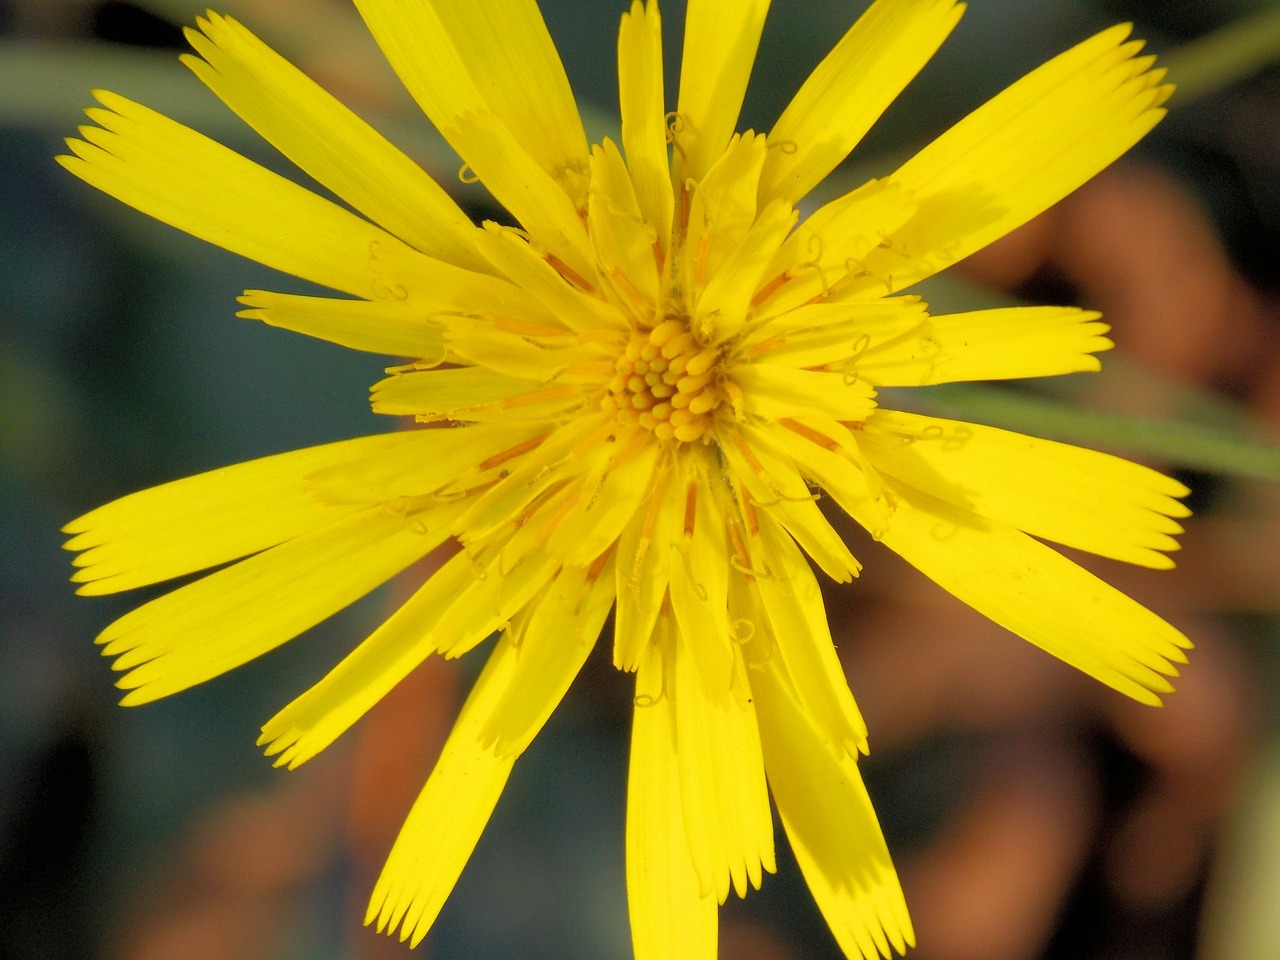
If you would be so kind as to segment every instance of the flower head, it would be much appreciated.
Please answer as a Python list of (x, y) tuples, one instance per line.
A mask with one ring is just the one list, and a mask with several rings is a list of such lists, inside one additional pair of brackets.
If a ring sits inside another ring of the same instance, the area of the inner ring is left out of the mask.
[(234, 20), (211, 13), (190, 32), (189, 68), (280, 151), (349, 206), (334, 203), (131, 101), (105, 92), (63, 165), (85, 181), (180, 229), (346, 296), (336, 298), (247, 291), (241, 315), (364, 350), (411, 358), (372, 388), (373, 409), (434, 425), (281, 454), (135, 493), (69, 523), (82, 593), (104, 594), (213, 570), (116, 620), (99, 638), (133, 704), (172, 694), (240, 665), (299, 634), (448, 541), (459, 550), (345, 660), (263, 726), (266, 751), (292, 768), (326, 747), (430, 653), (459, 656), (496, 632), (501, 635), (377, 883), (367, 918), (417, 943), (431, 925), (473, 848), (515, 762), (561, 699), (614, 610), (613, 661), (636, 680), (627, 826), (627, 879), (637, 957), (715, 956), (717, 904), (775, 869), (769, 791), (815, 898), (847, 956), (887, 955), (914, 942), (906, 907), (856, 763), (868, 740), (833, 647), (813, 566), (847, 582), (860, 567), (815, 501), (823, 495), (941, 586), (1007, 628), (1131, 697), (1156, 703), (1188, 644), (1175, 630), (1041, 541), (1166, 568), (1185, 488), (1151, 470), (1109, 456), (985, 427), (881, 408), (878, 388), (1091, 371), (1109, 344), (1097, 315), (1073, 308), (1023, 308), (936, 315), (906, 289), (1027, 221), (1114, 160), (1159, 120), (1169, 89), (1122, 27), (1095, 36), (1025, 77), (894, 170), (800, 219), (796, 204), (843, 159), (955, 26), (964, 5), (947, 0), (876, 0), (818, 67), (768, 133), (734, 131), (768, 2), (691, 0), (676, 110), (667, 112), (658, 4), (633, 1), (619, 34), (621, 139), (589, 147), (561, 64), (533, 0), (356, 0), (366, 23), (421, 108), (519, 225), (474, 224), (419, 167)]

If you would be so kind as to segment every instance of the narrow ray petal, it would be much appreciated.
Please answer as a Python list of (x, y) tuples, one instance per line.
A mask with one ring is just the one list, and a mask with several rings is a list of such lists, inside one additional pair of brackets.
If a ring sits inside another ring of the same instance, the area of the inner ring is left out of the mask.
[(748, 624), (754, 650), (766, 649), (780, 681), (787, 684), (818, 733), (834, 752), (868, 752), (868, 730), (852, 695), (832, 639), (818, 582), (797, 547), (765, 516), (759, 517), (759, 550), (752, 563), (763, 568), (767, 557), (770, 576), (754, 576), (741, 584), (740, 614)]
[(673, 206), (665, 110), (661, 30), (661, 19), (657, 0), (632, 0), (631, 10), (623, 16), (618, 41), (618, 73), (622, 144), (640, 208), (647, 223), (654, 228), (664, 248), (670, 240)]
[(822, 368), (833, 371), (861, 373), (860, 360), (874, 344), (890, 346), (905, 338), (915, 336), (928, 320), (926, 306), (918, 297), (902, 296), (854, 303), (828, 302), (813, 303), (774, 317), (753, 327), (744, 337), (744, 353), (747, 357), (803, 369)]
[(529, 245), (528, 239), (517, 231), (487, 222), (485, 233), (477, 241), (482, 252), (491, 263), (530, 297), (543, 304), (550, 318), (576, 332), (590, 332), (598, 337), (604, 332), (613, 330), (621, 334), (627, 327), (627, 322), (615, 306), (587, 293), (580, 286), (565, 282), (566, 277)]
[(875, 392), (870, 384), (849, 374), (824, 371), (799, 370), (793, 367), (758, 362), (734, 367), (733, 380), (743, 390), (743, 412), (767, 420), (800, 417), (813, 413), (825, 414), (841, 420), (861, 420), (875, 408), (874, 398)]
[(563, 67), (534, 0), (489, 0), (481, 5), (459, 0), (356, 0), (361, 15), (404, 84), (435, 125), (472, 166), (481, 158), (469, 152), (477, 145), (469, 139), (464, 147), (457, 135), (466, 131), (465, 115), (490, 112), (513, 139), (524, 145), (539, 167), (576, 200), (587, 157), (586, 138)]
[(766, 152), (765, 137), (748, 133), (734, 136), (728, 147), (697, 184), (690, 199), (686, 221), (686, 236), (680, 263), (678, 282), (689, 301), (696, 303), (711, 279), (720, 273), (726, 261), (748, 235), (757, 219), (756, 187)]
[(661, 462), (645, 501), (618, 539), (616, 570), (616, 597), (614, 665), (622, 670), (635, 670), (648, 644), (666, 599), (672, 566), (680, 560), (668, 546), (680, 536), (685, 502), (685, 491), (673, 475), (673, 466), (668, 462)]
[(679, 500), (683, 503), (682, 520), (678, 533), (668, 542), (656, 545), (673, 554), (668, 572), (671, 609), (682, 636), (695, 639), (687, 652), (697, 665), (704, 686), (703, 695), (717, 701), (727, 696), (733, 676), (734, 663), (727, 609), (728, 547), (722, 512), (715, 509), (709, 479), (696, 458), (688, 458), (673, 480)]
[(677, 112), (673, 133), (675, 145), (675, 173), (678, 189), (687, 177), (699, 182), (724, 150), (736, 126), (770, 0), (690, 0), (687, 10)]
[(1125, 42), (1130, 28), (1122, 25), (1099, 34), (1044, 64), (961, 121), (902, 166), (891, 178), (915, 198), (919, 212), (864, 265), (867, 271), (892, 290), (901, 289), (961, 259), (1021, 225), (1084, 183), (1128, 150), (1161, 119), (1172, 86), (1162, 84), (1163, 70), (1151, 70), (1152, 58), (1137, 56), (1141, 43)]
[(224, 102), (300, 168), (365, 215), (422, 252), (461, 267), (481, 270), (485, 265), (470, 240), (477, 229), (447, 193), (411, 159), (231, 17), (211, 13), (197, 21), (203, 34), (188, 29), (187, 37), (203, 60), (186, 55), (184, 62)]
[(469, 696), (433, 770), (399, 834), (371, 896), (364, 923), (375, 923), (379, 932), (400, 928), (400, 938), (415, 947), (429, 930), (471, 854), (506, 783), (518, 753), (497, 754), (483, 732), (510, 703), (512, 697), (525, 696), (536, 699), (552, 693), (548, 690), (522, 691), (518, 647), (505, 638), (496, 647)]
[(427, 418), (465, 420), (467, 408), (486, 405), (537, 389), (539, 384), (497, 373), (487, 367), (467, 367), (439, 369), (394, 374), (371, 387), (371, 401), (375, 412), (397, 415), (421, 415)]
[(739, 432), (739, 440), (722, 446), (722, 454), (738, 480), (749, 492), (758, 512), (768, 512), (797, 540), (827, 575), (838, 582), (847, 582), (858, 573), (860, 566), (843, 541), (822, 515), (815, 502), (816, 498), (805, 482), (800, 465), (784, 453), (779, 453), (764, 430), (743, 425)]
[(839, 164), (931, 57), (956, 25), (965, 6), (952, 0), (877, 0), (859, 19), (809, 77), (768, 135), (771, 143), (790, 147), (771, 150), (760, 185), (761, 203), (779, 197), (795, 202), (805, 195)]
[(730, 695), (714, 698), (708, 696), (696, 662), (696, 646), (704, 641), (704, 637), (682, 635), (676, 640), (674, 661), (667, 671), (667, 695), (674, 701), (676, 746), (685, 829), (702, 896), (712, 894), (723, 904), (731, 887), (742, 898), (749, 886), (759, 889), (763, 871), (775, 871), (771, 814), (752, 694), (746, 680), (740, 651), (735, 651), (735, 683)]
[(626, 825), (626, 879), (635, 960), (713, 960), (717, 955), (717, 900), (712, 892), (704, 895), (690, 855), (684, 824), (678, 759), (675, 746), (675, 709), (664, 688), (663, 650), (656, 644), (649, 649), (639, 668), (630, 755)]
[(371, 301), (334, 299), (250, 290), (239, 299), (246, 309), (238, 311), (238, 316), (336, 343), (351, 349), (397, 356), (410, 356), (416, 358), (442, 358), (445, 351), (441, 329), (427, 320), (419, 307), (402, 300)]
[(589, 196), (588, 222), (591, 238), (598, 260), (612, 268), (601, 280), (613, 287), (615, 299), (632, 312), (647, 320), (654, 307), (661, 299), (660, 285), (662, 268), (659, 258), (661, 249), (668, 242), (669, 232), (660, 233), (647, 222), (629, 172), (615, 144), (609, 139), (594, 149), (591, 162), (591, 188)]
[(1187, 509), (1176, 499), (1189, 493), (1181, 483), (1135, 463), (1094, 451), (980, 425), (881, 410), (869, 417), (862, 436), (862, 448), (877, 470), (951, 503), (1045, 539), (1112, 558), (1159, 569), (1171, 568), (1174, 562), (1161, 551), (1177, 551), (1180, 526), (1173, 518), (1187, 515)]
[(540, 252), (553, 256), (570, 271), (573, 278), (593, 289), (596, 283), (594, 261), (591, 255), (590, 242), (582, 218), (586, 205), (585, 183), (586, 161), (584, 156), (582, 176), (584, 183), (579, 196), (571, 197), (562, 190), (551, 175), (540, 166), (527, 141), (521, 141), (490, 112), (466, 113), (457, 119), (457, 127), (441, 131), (458, 143), (471, 168), (493, 195), (523, 226)]
[(873, 180), (820, 208), (800, 223), (780, 249), (767, 275), (776, 278), (765, 287), (765, 296), (757, 296), (759, 318), (781, 318), (787, 312), (852, 289), (858, 296), (845, 298), (861, 302), (894, 292), (892, 283), (867, 271), (866, 260), (879, 246), (917, 215), (919, 206), (911, 193), (891, 180)]
[(1174, 664), (1187, 661), (1183, 650), (1191, 645), (1182, 634), (1148, 610), (1053, 550), (1006, 524), (987, 519), (896, 483), (891, 492), (892, 513), (879, 539), (935, 582), (992, 620), (1111, 687), (1142, 702), (1158, 706), (1159, 695), (1172, 690), (1167, 678), (1178, 675)]
[(373, 456), (317, 468), (306, 477), (307, 489), (323, 502), (337, 504), (389, 503), (405, 510), (416, 509), (423, 497), (431, 504), (460, 501), (471, 487), (483, 487), (494, 480), (521, 454), (536, 449), (549, 430), (545, 423), (507, 422), (468, 426), (464, 432), (439, 429), (410, 430), (391, 435), (401, 439), (392, 456)]
[(600, 461), (596, 476), (585, 479), (581, 506), (565, 515), (547, 543), (547, 549), (570, 565), (586, 565), (617, 541), (623, 530), (635, 520), (650, 489), (660, 453), (645, 431), (636, 428), (615, 441), (616, 454)]
[(123, 97), (100, 91), (95, 95), (106, 109), (90, 108), (87, 115), (100, 126), (80, 128), (84, 140), (67, 141), (75, 155), (57, 158), (62, 165), (81, 179), (144, 213), (202, 239), (286, 273), (366, 299), (406, 298), (419, 289), (433, 262), (387, 232), (194, 131)]
[(1109, 329), (1094, 312), (1065, 307), (1014, 307), (929, 317), (895, 337), (868, 338), (854, 363), (859, 374), (878, 386), (912, 386), (951, 382), (1027, 378), (1099, 370), (1102, 362), (1093, 354), (1111, 349), (1113, 342), (1104, 335)]
[(474, 646), (508, 622), (532, 596), (547, 585), (555, 571), (548, 562), (531, 561), (506, 574), (491, 563), (479, 578), (474, 559), (462, 552), (446, 563), (402, 606), (325, 677), (264, 724), (259, 742), (278, 765), (299, 766), (333, 742), (432, 652), (456, 655)]
[(239, 558), (290, 539), (350, 514), (352, 509), (321, 502), (309, 492), (307, 478), (313, 471), (393, 455), (407, 445), (409, 435), (383, 434), (304, 449), (214, 470), (128, 495), (69, 522), (63, 531), (72, 535), (65, 548), (83, 552), (74, 562), (80, 568), (75, 577), (83, 594), (105, 594), (159, 582)]
[(901, 955), (916, 942), (906, 904), (884, 839), (853, 754), (832, 751), (815, 730), (804, 708), (792, 698), (771, 663), (753, 677), (765, 762), (770, 786), (794, 853), (817, 904), (846, 956), (871, 960), (890, 956), (890, 947)]
[(514, 682), (500, 709), (490, 714), (480, 735), (482, 743), (491, 744), (499, 757), (518, 756), (526, 749), (561, 700), (597, 641), (613, 601), (613, 554), (589, 568), (563, 569), (547, 592), (527, 606), (517, 632), (515, 625), (503, 638), (518, 648), (514, 658)]
[(798, 214), (787, 202), (775, 201), (760, 213), (748, 233), (718, 268), (705, 287), (697, 302), (695, 321), (702, 330), (711, 330), (713, 342), (722, 342), (737, 335), (749, 319), (749, 310), (777, 248), (796, 222)]
[(109, 625), (98, 638), (105, 655), (117, 657), (113, 669), (129, 671), (116, 684), (129, 692), (121, 702), (130, 705), (153, 701), (219, 675), (277, 647), (364, 596), (434, 548), (444, 537), (421, 534), (404, 518), (374, 508), (340, 520), (313, 533), (293, 539), (147, 603)]

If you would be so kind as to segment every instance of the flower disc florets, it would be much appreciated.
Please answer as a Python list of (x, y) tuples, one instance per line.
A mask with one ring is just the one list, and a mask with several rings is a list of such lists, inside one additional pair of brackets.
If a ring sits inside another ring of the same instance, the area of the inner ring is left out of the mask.
[(689, 442), (708, 439), (715, 412), (724, 399), (719, 385), (718, 352), (714, 347), (704, 344), (690, 327), (687, 316), (681, 312), (667, 317), (653, 327), (636, 329), (615, 365), (615, 373), (600, 404), (603, 411), (617, 411), (620, 420), (637, 423), (653, 432), (659, 440)]

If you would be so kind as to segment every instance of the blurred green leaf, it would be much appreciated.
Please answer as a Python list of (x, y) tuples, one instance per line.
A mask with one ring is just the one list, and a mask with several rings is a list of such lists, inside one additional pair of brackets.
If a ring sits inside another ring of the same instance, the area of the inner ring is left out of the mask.
[(1160, 64), (1168, 69), (1170, 78), (1178, 87), (1173, 104), (1180, 106), (1213, 93), (1280, 59), (1280, 5), (1241, 18), (1215, 31), (1160, 56)]

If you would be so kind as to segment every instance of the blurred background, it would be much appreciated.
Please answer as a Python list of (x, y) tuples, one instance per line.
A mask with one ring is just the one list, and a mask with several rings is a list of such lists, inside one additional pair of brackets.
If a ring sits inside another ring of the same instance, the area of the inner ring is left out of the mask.
[[(1164, 710), (1133, 705), (984, 621), (851, 530), (864, 578), (828, 596), (834, 634), (873, 735), (866, 775), (907, 890), (924, 960), (1276, 960), (1280, 949), (1280, 492), (1275, 444), (1280, 434), (1280, 72), (1268, 65), (1280, 43), (1280, 14), (1262, 0), (974, 0), (955, 34), (825, 191), (833, 194), (881, 172), (1027, 70), (1112, 22), (1131, 19), (1182, 86), (1167, 120), (1127, 158), (1053, 210), (924, 291), (943, 312), (1016, 302), (1073, 303), (1104, 310), (1120, 349), (1104, 357), (1106, 371), (1008, 390), (950, 391), (897, 402), (1130, 453), (1187, 479), (1194, 509), (1176, 572), (1161, 574), (1084, 561), (1185, 630), (1198, 647)], [(140, 598), (75, 599), (58, 528), (81, 512), (131, 490), (251, 457), (395, 427), (367, 411), (366, 388), (381, 376), (382, 361), (234, 318), (244, 288), (290, 289), (288, 280), (152, 222), (68, 176), (52, 162), (99, 86), (143, 101), (282, 171), (288, 168), (177, 62), (184, 26), (204, 10), (198, 0), (3, 0), (0, 4), (0, 954), (2, 960), (383, 960), (408, 950), (359, 926), (366, 896), (479, 660), (426, 665), (333, 748), (295, 773), (273, 770), (254, 745), (260, 723), (325, 673), (394, 601), (394, 585), (262, 660), (166, 702), (123, 710), (92, 637)], [(622, 832), (631, 685), (596, 657), (517, 771), (471, 863), (420, 955), (443, 960), (628, 958)], [(236, 15), (454, 187), (477, 218), (493, 215), (398, 87), (345, 0), (227, 0), (218, 10)], [(866, 5), (862, 0), (778, 0), (766, 32), (741, 126), (766, 129), (806, 75)], [(722, 957), (750, 960), (833, 960), (839, 954), (784, 849), (777, 877), (722, 911)], [(622, 0), (543, 0), (543, 9), (596, 138), (616, 122), (615, 39)], [(674, 88), (683, 4), (666, 3), (669, 90)]]

